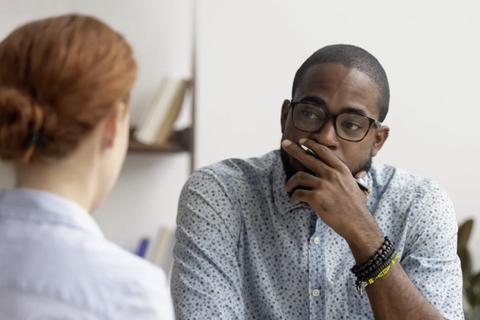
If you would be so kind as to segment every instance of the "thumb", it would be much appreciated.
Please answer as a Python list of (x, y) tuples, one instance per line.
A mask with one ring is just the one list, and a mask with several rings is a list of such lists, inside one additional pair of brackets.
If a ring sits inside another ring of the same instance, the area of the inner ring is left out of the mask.
[(368, 174), (367, 173), (366, 171), (359, 171), (361, 172), (357, 172), (354, 176), (355, 178), (359, 178), (361, 179), (366, 178), (364, 177)]

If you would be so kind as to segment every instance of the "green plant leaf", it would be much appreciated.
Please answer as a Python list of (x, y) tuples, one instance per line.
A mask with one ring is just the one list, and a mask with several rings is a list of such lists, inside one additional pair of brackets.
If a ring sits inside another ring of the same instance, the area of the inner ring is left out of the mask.
[(480, 308), (476, 308), (476, 309), (466, 311), (465, 314), (465, 320), (476, 320), (480, 319)]
[(476, 297), (474, 293), (471, 289), (473, 289), (470, 287), (468, 288), (464, 288), (464, 292), (465, 290), (467, 300), (472, 309), (475, 307), (476, 301)]
[(463, 275), (464, 283), (466, 282), (470, 283), (472, 265), (469, 250), (465, 247), (459, 247), (457, 251), (457, 253), (460, 259), (461, 263), (462, 275)]
[(457, 247), (459, 248), (463, 248), (467, 247), (467, 245), (473, 226), (473, 219), (467, 219), (463, 224), (459, 226), (457, 243)]
[(471, 277), (470, 281), (470, 285), (473, 286), (480, 285), (480, 272), (475, 275)]
[(478, 273), (470, 279), (470, 289), (472, 293), (475, 297), (475, 301), (474, 302), (471, 306), (473, 307), (471, 308), (480, 307), (480, 272)]
[(457, 253), (461, 261), (461, 265), (463, 278), (463, 288), (465, 300), (470, 306), (470, 308), (466, 309), (465, 316), (465, 320), (476, 320), (480, 319), (480, 272), (473, 274), (471, 256), (467, 246), (470, 235), (473, 228), (473, 219), (469, 219), (459, 226), (457, 244)]

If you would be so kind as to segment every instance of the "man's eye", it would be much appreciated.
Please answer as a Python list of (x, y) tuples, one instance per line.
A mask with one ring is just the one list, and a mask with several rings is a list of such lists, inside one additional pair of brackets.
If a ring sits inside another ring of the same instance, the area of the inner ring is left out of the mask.
[(319, 118), (317, 114), (313, 112), (308, 110), (304, 110), (303, 112), (302, 110), (302, 116), (307, 119), (312, 120), (320, 119)]
[(346, 122), (342, 122), (341, 125), (345, 130), (353, 131), (357, 131), (361, 129), (362, 128), (361, 124), (360, 124), (356, 122), (348, 121), (344, 121)]

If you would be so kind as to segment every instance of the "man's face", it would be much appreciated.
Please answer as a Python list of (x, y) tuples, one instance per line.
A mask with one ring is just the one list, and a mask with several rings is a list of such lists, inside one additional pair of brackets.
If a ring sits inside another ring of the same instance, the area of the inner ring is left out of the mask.
[[(335, 63), (326, 63), (313, 66), (307, 70), (302, 81), (296, 90), (293, 100), (314, 102), (332, 114), (338, 114), (347, 110), (361, 113), (374, 119), (378, 119), (378, 86), (366, 75), (357, 69), (347, 69), (343, 65)], [(295, 128), (293, 124), (291, 108), (287, 99), (283, 104), (281, 122), (283, 135), (282, 140), (288, 139), (297, 144), (301, 138), (311, 139), (318, 143), (328, 147), (351, 170), (352, 174), (362, 171), (369, 171), (372, 157), (380, 150), (388, 135), (389, 127), (383, 126), (377, 129), (373, 123), (365, 139), (359, 142), (351, 142), (343, 140), (337, 136), (332, 118), (329, 120), (319, 132), (313, 133), (301, 131)], [(282, 150), (282, 158), (288, 178), (298, 171), (308, 171), (301, 163)]]

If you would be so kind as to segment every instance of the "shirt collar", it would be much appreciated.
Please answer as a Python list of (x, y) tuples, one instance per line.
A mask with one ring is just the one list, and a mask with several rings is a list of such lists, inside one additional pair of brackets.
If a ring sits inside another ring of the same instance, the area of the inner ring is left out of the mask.
[(103, 234), (98, 225), (89, 213), (82, 207), (78, 204), (68, 199), (52, 193), (44, 191), (22, 188), (5, 189), (0, 192), (0, 217), (7, 217), (22, 220), (28, 220), (34, 222), (43, 222), (57, 224), (61, 224), (76, 230), (92, 235), (103, 237)]

